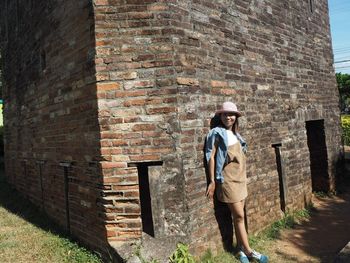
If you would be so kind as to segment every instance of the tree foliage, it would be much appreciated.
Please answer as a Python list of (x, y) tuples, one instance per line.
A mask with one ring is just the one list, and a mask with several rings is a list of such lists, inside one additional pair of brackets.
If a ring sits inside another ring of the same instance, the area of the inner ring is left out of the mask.
[(350, 74), (336, 73), (336, 78), (339, 92), (340, 98), (340, 100), (341, 110), (344, 111), (348, 108), (350, 108)]

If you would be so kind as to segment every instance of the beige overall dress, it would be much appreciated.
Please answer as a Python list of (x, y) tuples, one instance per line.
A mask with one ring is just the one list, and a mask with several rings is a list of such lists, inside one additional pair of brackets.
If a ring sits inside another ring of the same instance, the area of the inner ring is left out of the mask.
[(228, 149), (227, 163), (223, 169), (224, 183), (216, 183), (216, 192), (218, 200), (225, 203), (233, 203), (241, 201), (247, 197), (247, 188), (246, 165), (246, 159), (245, 155), (242, 150), (239, 142), (229, 146)]

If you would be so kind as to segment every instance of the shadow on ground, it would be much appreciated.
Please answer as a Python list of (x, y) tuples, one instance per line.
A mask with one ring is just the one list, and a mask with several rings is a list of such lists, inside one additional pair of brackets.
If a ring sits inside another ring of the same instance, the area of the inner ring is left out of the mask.
[(51, 221), (45, 213), (35, 206), (15, 189), (11, 185), (7, 183), (4, 172), (4, 168), (0, 167), (0, 207), (2, 207), (8, 211), (20, 217), (38, 227), (44, 230), (60, 236), (75, 242), (78, 240), (73, 240), (65, 231), (56, 224)]
[(278, 250), (277, 253), (294, 262), (316, 262), (329, 263), (333, 262), (339, 252), (350, 240), (350, 184), (349, 179), (343, 180), (350, 177), (350, 172), (347, 171), (341, 182), (340, 193), (335, 196), (325, 196), (321, 197), (314, 194), (313, 198), (314, 208), (311, 214), (310, 220), (289, 230), (283, 231), (277, 243)]

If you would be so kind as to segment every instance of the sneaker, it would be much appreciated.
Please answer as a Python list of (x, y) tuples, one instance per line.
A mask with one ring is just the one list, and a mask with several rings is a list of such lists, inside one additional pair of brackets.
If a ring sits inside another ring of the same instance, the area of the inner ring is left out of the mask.
[(261, 254), (254, 250), (252, 250), (252, 254), (251, 252), (250, 258), (252, 258), (256, 260), (260, 263), (268, 263), (268, 257), (262, 254)]
[(249, 260), (247, 256), (243, 251), (239, 251), (238, 257), (240, 262), (243, 263), (249, 263)]

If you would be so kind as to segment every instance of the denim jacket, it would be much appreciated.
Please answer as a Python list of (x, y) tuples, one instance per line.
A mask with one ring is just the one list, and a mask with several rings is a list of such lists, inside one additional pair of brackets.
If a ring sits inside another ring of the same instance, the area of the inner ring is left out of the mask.
[[(224, 183), (224, 178), (222, 172), (227, 157), (228, 143), (227, 133), (225, 128), (220, 127), (216, 127), (211, 130), (208, 134), (206, 140), (206, 144), (205, 151), (206, 161), (209, 162), (214, 146), (216, 140), (218, 140), (218, 145), (216, 153), (216, 157), (215, 162), (216, 162), (215, 171), (215, 178), (217, 182)], [(245, 141), (238, 132), (236, 136), (241, 145), (242, 150), (245, 154), (247, 151), (247, 145)]]

